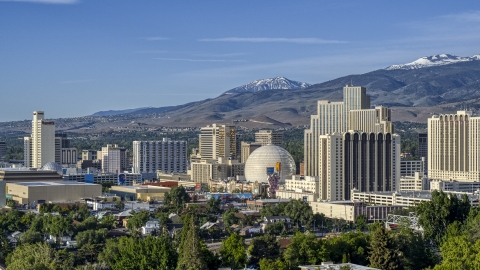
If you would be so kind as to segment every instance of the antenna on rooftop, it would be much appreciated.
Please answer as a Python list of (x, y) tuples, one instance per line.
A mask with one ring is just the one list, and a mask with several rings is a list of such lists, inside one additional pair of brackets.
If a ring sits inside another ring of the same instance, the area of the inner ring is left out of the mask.
[(351, 77), (351, 83), (350, 85), (352, 88), (353, 84), (353, 79)]

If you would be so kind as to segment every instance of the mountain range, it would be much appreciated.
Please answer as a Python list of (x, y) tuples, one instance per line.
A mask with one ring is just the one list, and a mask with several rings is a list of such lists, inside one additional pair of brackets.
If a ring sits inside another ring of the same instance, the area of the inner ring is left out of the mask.
[(480, 109), (480, 54), (469, 57), (462, 57), (446, 54), (440, 54), (421, 58), (408, 64), (395, 65), (363, 74), (346, 76), (325, 82), (311, 85), (305, 83), (293, 81), (282, 77), (254, 81), (250, 83), (227, 91), (218, 97), (178, 106), (140, 109), (129, 114), (147, 114), (156, 113), (169, 117), (158, 121), (165, 125), (180, 126), (201, 125), (216, 122), (246, 122), (255, 123), (256, 118), (269, 118), (278, 122), (271, 124), (276, 126), (280, 122), (286, 125), (308, 125), (310, 115), (316, 113), (316, 106), (317, 100), (324, 99), (335, 101), (342, 101), (342, 90), (345, 85), (354, 85), (366, 87), (367, 94), (371, 96), (372, 105), (380, 105), (392, 107), (392, 118), (396, 121), (406, 121), (423, 122), (434, 113), (450, 112), (467, 107), (473, 110)]
[(342, 101), (342, 87), (352, 84), (365, 87), (373, 105), (382, 105), (392, 108), (392, 121), (425, 122), (433, 114), (454, 112), (466, 108), (480, 114), (480, 55), (465, 57), (443, 54), (419, 58), (411, 63), (395, 65), (363, 74), (345, 76), (321, 83), (310, 85), (308, 83), (293, 81), (283, 77), (259, 80), (227, 91), (217, 97), (175, 106), (141, 108), (125, 110), (97, 112), (78, 125), (67, 122), (63, 130), (94, 130), (121, 127), (153, 127), (166, 126), (197, 127), (215, 123), (236, 123), (240, 126), (259, 128), (264, 126), (273, 128), (310, 125), (310, 115), (317, 113), (317, 100)]

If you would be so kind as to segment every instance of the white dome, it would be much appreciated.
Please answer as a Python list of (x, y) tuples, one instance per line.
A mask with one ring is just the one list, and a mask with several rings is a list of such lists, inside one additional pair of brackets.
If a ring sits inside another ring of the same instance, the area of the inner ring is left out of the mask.
[(49, 162), (42, 166), (40, 170), (46, 170), (55, 171), (60, 174), (62, 174), (62, 169), (63, 169), (61, 165), (57, 163), (53, 162)]
[(265, 183), (269, 181), (267, 181), (267, 167), (273, 167), (274, 169), (277, 162), (281, 162), (280, 182), (284, 183), (286, 179), (291, 179), (291, 176), (295, 174), (296, 168), (294, 160), (290, 154), (283, 148), (278, 146), (272, 145), (267, 145), (259, 148), (253, 151), (248, 158), (245, 165), (245, 177), (247, 181), (256, 181)]

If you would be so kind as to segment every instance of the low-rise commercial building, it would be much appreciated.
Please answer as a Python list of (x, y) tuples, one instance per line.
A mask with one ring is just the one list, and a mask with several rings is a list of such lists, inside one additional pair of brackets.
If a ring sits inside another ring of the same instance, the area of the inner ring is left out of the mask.
[(402, 191), (411, 191), (416, 190), (414, 191), (430, 190), (430, 182), (428, 178), (424, 177), (423, 178), (423, 173), (416, 172), (413, 176), (404, 176), (400, 177), (399, 186), (399, 190)]
[(295, 190), (277, 190), (276, 192), (276, 196), (277, 198), (290, 199), (294, 199), (298, 200), (299, 199), (305, 202), (314, 202), (318, 200), (318, 193), (308, 192), (310, 191), (305, 191), (301, 189), (297, 189)]
[(163, 200), (165, 193), (169, 192), (170, 188), (151, 186), (112, 186), (109, 192), (131, 201), (136, 200), (148, 201), (153, 200)]
[(280, 203), (287, 203), (291, 201), (291, 199), (261, 199), (259, 200), (247, 201), (247, 208), (251, 210), (259, 210), (266, 206), (266, 205), (270, 205), (275, 206), (279, 204)]
[(340, 219), (352, 222), (360, 215), (365, 215), (370, 223), (371, 222), (385, 220), (388, 214), (389, 213), (394, 210), (404, 208), (401, 206), (373, 206), (367, 205), (362, 201), (355, 200), (351, 201), (345, 201), (315, 202), (311, 202), (309, 203), (312, 208), (314, 215), (315, 213), (324, 214), (326, 218), (336, 219)]
[(436, 190), (441, 190), (447, 192), (464, 192), (473, 194), (474, 193), (480, 190), (480, 182), (463, 182), (452, 180), (454, 181), (436, 180), (431, 180), (430, 183), (430, 189), (431, 191)]
[[(389, 206), (393, 205), (406, 207), (418, 205), (420, 203), (424, 201), (430, 201), (432, 196), (430, 191), (408, 191), (386, 192), (361, 192), (356, 190), (352, 190), (351, 196), (355, 200), (363, 201), (368, 204), (373, 205), (385, 205)], [(478, 206), (479, 199), (480, 195), (478, 192), (471, 193), (463, 192), (452, 192), (444, 191), (446, 193), (457, 196), (460, 200), (462, 195), (468, 195), (469, 199), (472, 206)]]
[(102, 195), (102, 189), (101, 185), (88, 183), (72, 182), (65, 181), (61, 182), (39, 182), (23, 182), (7, 183), (6, 188), (6, 193), (15, 201), (21, 204), (44, 203), (79, 201), (86, 197), (94, 197)]

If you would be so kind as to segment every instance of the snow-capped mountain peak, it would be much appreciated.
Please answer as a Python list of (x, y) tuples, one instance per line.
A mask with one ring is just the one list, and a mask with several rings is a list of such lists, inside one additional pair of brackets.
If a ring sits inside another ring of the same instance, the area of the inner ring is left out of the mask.
[(284, 77), (276, 77), (272, 78), (256, 80), (247, 84), (234, 88), (225, 92), (225, 94), (229, 94), (247, 92), (257, 92), (266, 90), (283, 89), (299, 89), (307, 87), (311, 85), (307, 83), (290, 80)]
[(386, 70), (394, 70), (401, 69), (406, 70), (423, 68), (427, 67), (445, 65), (457, 63), (461, 62), (476, 61), (480, 60), (480, 55), (475, 55), (468, 57), (463, 57), (447, 54), (438, 54), (431, 56), (426, 56), (418, 59), (412, 62), (406, 64), (394, 65), (386, 68)]

